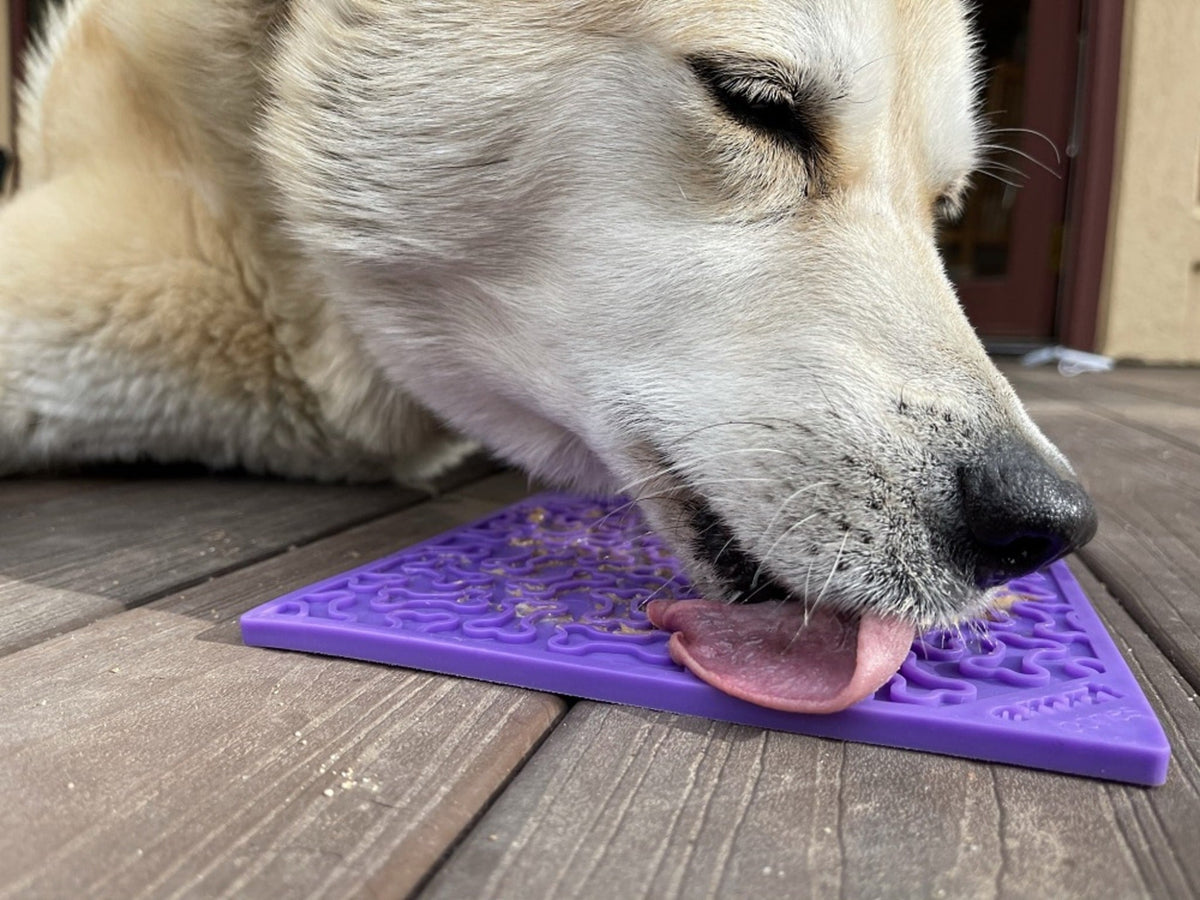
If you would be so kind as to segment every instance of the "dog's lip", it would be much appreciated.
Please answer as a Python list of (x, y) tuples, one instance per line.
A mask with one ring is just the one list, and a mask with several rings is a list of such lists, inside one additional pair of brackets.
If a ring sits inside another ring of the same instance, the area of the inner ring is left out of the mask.
[(872, 614), (851, 615), (827, 608), (808, 610), (798, 601), (766, 601), (749, 605), (697, 599), (654, 601), (646, 609), (654, 626), (673, 632), (668, 647), (673, 659), (705, 682), (727, 694), (755, 704), (787, 712), (818, 714), (839, 712), (873, 694), (893, 676), (907, 658), (916, 633), (913, 625), (900, 619)]
[(693, 551), (713, 569), (720, 591), (732, 600), (655, 600), (646, 609), (654, 626), (673, 632), (667, 646), (674, 661), (722, 692), (761, 706), (796, 713), (831, 713), (841, 711), (873, 694), (895, 674), (910, 652), (916, 629), (911, 622), (868, 612), (845, 614), (830, 604), (808, 606), (757, 557), (743, 549), (732, 529), (699, 492), (683, 485), (692, 508)]

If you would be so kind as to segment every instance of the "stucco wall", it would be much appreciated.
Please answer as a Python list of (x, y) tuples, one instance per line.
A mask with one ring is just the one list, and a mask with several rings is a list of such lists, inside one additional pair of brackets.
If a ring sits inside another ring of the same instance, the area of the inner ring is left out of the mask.
[(1098, 333), (1099, 350), (1109, 355), (1150, 361), (1200, 362), (1200, 0), (1127, 0), (1123, 44), (1122, 87), (1107, 275)]

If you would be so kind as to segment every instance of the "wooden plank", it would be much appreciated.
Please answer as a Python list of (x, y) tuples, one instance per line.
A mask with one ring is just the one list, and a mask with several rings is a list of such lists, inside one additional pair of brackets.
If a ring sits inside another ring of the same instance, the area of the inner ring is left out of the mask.
[[(25, 489), (26, 501), (4, 504), (0, 536), (0, 652), (7, 652), (184, 587), (416, 502), (424, 494), (387, 485), (341, 486), (294, 483), (234, 476), (181, 477), (169, 474), (115, 480), (106, 486), (84, 478), (73, 491), (74, 482), (66, 479), (67, 493), (59, 493), (53, 483), (37, 478)], [(4, 486), (21, 494), (21, 481)]]
[[(38, 514), (37, 505), (52, 499), (82, 494), (88, 491), (132, 483), (175, 481), (205, 483), (214, 477), (210, 470), (196, 464), (178, 464), (164, 465), (148, 464), (110, 464), (81, 467), (73, 470), (32, 474), (0, 478), (0, 529), (7, 523), (24, 517)], [(420, 495), (446, 493), (505, 471), (504, 466), (483, 452), (470, 455), (456, 466), (418, 488)], [(380, 482), (377, 486), (363, 485), (366, 489), (397, 487)], [(241, 482), (247, 480), (234, 475), (234, 480)]]
[(1171, 400), (1181, 405), (1190, 406), (1200, 406), (1200, 368), (1192, 367), (1120, 367), (1112, 373), (1109, 380), (1116, 382), (1126, 389), (1137, 390), (1148, 396)]
[(995, 359), (998, 367), (1020, 392), (1030, 387), (1037, 389), (1057, 386), (1061, 390), (1085, 389), (1097, 384), (1140, 395), (1147, 398), (1173, 402), (1185, 406), (1200, 406), (1200, 367), (1156, 367), (1120, 366), (1110, 371), (1086, 373), (1076, 376), (1064, 376), (1051, 366), (1025, 367), (1012, 359)]
[[(0, 480), (0, 655), (237, 567), (414, 503), (426, 493), (387, 484), (342, 486), (211, 475), (198, 466), (109, 466), (90, 469), (75, 477), (38, 476)], [(429, 483), (428, 489), (442, 493), (477, 481), (500, 470), (495, 461), (478, 454)]]
[[(0, 813), (0, 897), (402, 897), (419, 882), (560, 716), (564, 703), (547, 695), (362, 663), (245, 647), (239, 641), (235, 616), (281, 592), (352, 566), (485, 513), (497, 504), (451, 494), (0, 659), (0, 789), (7, 798)], [(525, 489), (510, 478), (507, 497), (515, 500)], [(507, 494), (503, 482), (488, 486), (500, 497)]]
[(1200, 829), (1200, 709), (1197, 693), (1092, 571), (1073, 558), (1070, 562), (1073, 571), (1100, 614), (1155, 709), (1171, 743), (1173, 756), (1167, 783), (1160, 788), (1145, 790), (1108, 785), (1108, 794), (1124, 844), (1130, 849), (1152, 897), (1200, 897), (1200, 857), (1192, 849)]
[(1097, 538), (1080, 552), (1082, 557), (1194, 686), (1200, 687), (1200, 515), (1200, 453), (1066, 401), (1032, 400), (1028, 405), (1036, 421), (1070, 458), (1097, 504), (1101, 520)]
[[(0, 479), (0, 540), (4, 539), (12, 530), (20, 527), (21, 521), (36, 517), (38, 506), (49, 501), (113, 486), (117, 480), (103, 477), (79, 477), (65, 478), (56, 476), (38, 475), (37, 476)], [(0, 542), (0, 553), (8, 545)]]
[(1182, 396), (1200, 387), (1200, 369), (1118, 369), (1114, 373), (1066, 379), (1048, 370), (1005, 369), (1041, 427), (1068, 455), (1095, 497), (1102, 517), (1098, 538), (1081, 553), (1194, 686), (1200, 685), (1200, 520), (1200, 408), (1162, 400), (1172, 391)]
[[(1016, 370), (1009, 374), (1018, 391), (1031, 402), (1047, 400), (1065, 401), (1087, 406), (1110, 419), (1137, 427), (1170, 441), (1200, 452), (1200, 370), (1119, 370), (1066, 379), (1052, 370)], [(1191, 394), (1187, 402), (1167, 392), (1147, 389), (1130, 376), (1153, 373), (1162, 383), (1174, 386), (1179, 394)]]
[(1192, 848), (1200, 826), (1200, 715), (1193, 693), (1118, 605), (1090, 578), (1086, 586), (1127, 649), (1132, 647), (1137, 671), (1174, 741), (1175, 761), (1166, 786), (1152, 790), (1010, 767), (776, 733), (633, 709), (586, 703), (577, 704), (421, 894), (422, 899), (520, 898), (919, 897), (1152, 897), (1200, 895), (1200, 859)]

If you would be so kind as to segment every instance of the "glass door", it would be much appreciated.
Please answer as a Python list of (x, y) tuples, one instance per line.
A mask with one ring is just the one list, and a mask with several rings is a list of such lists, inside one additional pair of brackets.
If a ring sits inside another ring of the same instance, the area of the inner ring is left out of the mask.
[(956, 285), (968, 316), (985, 340), (1036, 343), (1050, 342), (1055, 336), (1061, 245), (1067, 193), (1068, 160), (1066, 152), (1075, 100), (1080, 12), (1080, 0), (983, 0), (976, 15), (983, 41), (985, 79), (982, 100), (990, 147), (961, 219), (943, 228), (940, 244), (947, 269)]

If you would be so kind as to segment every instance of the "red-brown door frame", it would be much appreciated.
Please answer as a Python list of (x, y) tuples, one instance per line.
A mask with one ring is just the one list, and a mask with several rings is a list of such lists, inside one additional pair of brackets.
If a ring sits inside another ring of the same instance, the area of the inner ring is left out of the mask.
[(11, 0), (10, 7), (10, 46), (13, 53), (14, 69), (18, 75), (21, 70), (21, 53), (24, 43), (27, 27), (26, 0)]
[(9, 33), (6, 38), (10, 41), (11, 58), (15, 78), (19, 78), (22, 71), (22, 53), (26, 38), (27, 26), (27, 19), (26, 0), (10, 0), (9, 9)]
[(1085, 0), (1082, 36), (1081, 95), (1073, 138), (1074, 149), (1063, 252), (1064, 274), (1059, 296), (1057, 335), (1060, 344), (1083, 350), (1096, 350), (1097, 326), (1106, 258), (1114, 169), (1117, 117), (1120, 92), (1122, 44), (1125, 0)]
[[(22, 57), (27, 35), (27, 19), (26, 0), (10, 0), (8, 12), (9, 12), (8, 32), (0, 35), (0, 40), (7, 40), (9, 44), (9, 58), (11, 62), (12, 74), (11, 84), (15, 86), (22, 73)], [(11, 186), (16, 185), (19, 172), (15, 170), (17, 164), (16, 147), (6, 147), (15, 157), (10, 161), (14, 167), (14, 171), (8, 181)], [(15, 143), (15, 133), (17, 104), (14, 96), (10, 105), (12, 120), (10, 124)], [(0, 183), (0, 191), (4, 190), (4, 184)]]

